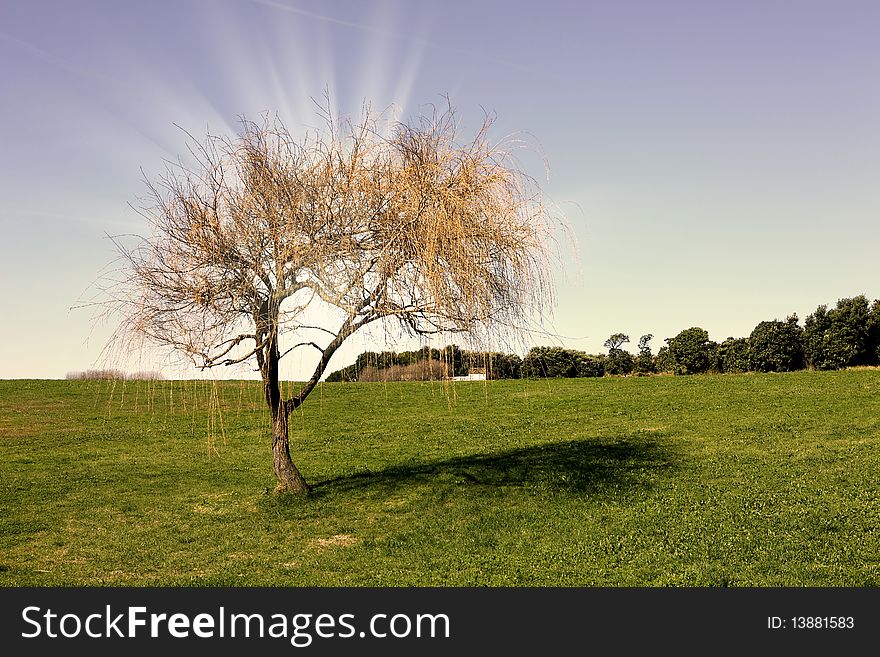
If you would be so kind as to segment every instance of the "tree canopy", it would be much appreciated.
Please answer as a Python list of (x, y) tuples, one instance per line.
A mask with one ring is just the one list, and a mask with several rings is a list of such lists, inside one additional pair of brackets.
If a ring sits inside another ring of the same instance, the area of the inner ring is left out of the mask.
[[(474, 137), (459, 143), (455, 112), (449, 107), (408, 124), (396, 123), (386, 130), (367, 112), (360, 123), (337, 122), (326, 116), (326, 129), (297, 138), (278, 120), (242, 121), (239, 135), (188, 141), (192, 163), (173, 165), (158, 180), (148, 181), (149, 201), (142, 209), (150, 233), (131, 246), (121, 246), (126, 273), (115, 295), (115, 307), (124, 317), (119, 335), (136, 335), (186, 355), (202, 369), (254, 361), (262, 376), (266, 400), (272, 413), (275, 467), (282, 489), (305, 490), (307, 486), (289, 458), (286, 417), (308, 397), (338, 347), (353, 333), (372, 322), (390, 320), (412, 334), (461, 333), (484, 335), (499, 328), (516, 329), (553, 297), (546, 266), (551, 218), (532, 179), (519, 171), (506, 149), (487, 138), (493, 119), (487, 116)], [(279, 360), (297, 349), (315, 350), (319, 360), (308, 382), (288, 399), (282, 399), (278, 383)], [(309, 323), (317, 306), (332, 318), (320, 324)]]

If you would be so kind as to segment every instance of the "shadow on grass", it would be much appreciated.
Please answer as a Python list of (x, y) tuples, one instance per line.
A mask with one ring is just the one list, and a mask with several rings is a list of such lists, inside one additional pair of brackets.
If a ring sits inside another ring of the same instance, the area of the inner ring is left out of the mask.
[(364, 471), (319, 482), (314, 486), (312, 495), (319, 497), (360, 492), (388, 494), (401, 487), (430, 483), (445, 486), (453, 485), (479, 487), (519, 487), (550, 491), (565, 491), (578, 494), (600, 496), (604, 493), (618, 495), (628, 490), (649, 488), (653, 479), (673, 467), (672, 457), (667, 448), (652, 440), (635, 439), (595, 439), (570, 441), (517, 449), (495, 454), (458, 457), (440, 461), (392, 466), (378, 471)]

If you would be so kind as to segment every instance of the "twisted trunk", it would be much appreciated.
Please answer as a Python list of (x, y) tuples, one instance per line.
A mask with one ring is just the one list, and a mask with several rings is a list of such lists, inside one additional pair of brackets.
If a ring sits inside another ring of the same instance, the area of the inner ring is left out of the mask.
[[(286, 400), (282, 399), (279, 383), (279, 366), (280, 356), (278, 347), (277, 324), (277, 305), (273, 307), (266, 303), (257, 316), (257, 336), (268, 335), (264, 349), (256, 354), (263, 380), (265, 397), (271, 412), (272, 429), (273, 468), (278, 481), (276, 492), (307, 493), (311, 488), (291, 459), (289, 447), (289, 430), (288, 421), (290, 413), (301, 405), (318, 383), (332, 356), (345, 339), (363, 325), (376, 318), (370, 314), (355, 322), (356, 313), (351, 315), (328, 346), (322, 350), (319, 362), (311, 378), (304, 385), (297, 395)], [(368, 298), (358, 310), (363, 310), (372, 300)], [(263, 317), (268, 318), (261, 323)]]
[(287, 404), (282, 402), (272, 410), (272, 430), (273, 468), (278, 481), (276, 491), (280, 491), (296, 493), (305, 493), (309, 491), (310, 487), (296, 466), (291, 459), (289, 448), (289, 431), (288, 420), (290, 412)]
[[(272, 421), (272, 435), (273, 469), (278, 481), (275, 492), (307, 493), (311, 488), (291, 459), (289, 445), (289, 426), (288, 421), (293, 405), (282, 400), (279, 382), (279, 365), (280, 357), (278, 346), (277, 332), (273, 331), (267, 343), (264, 356), (259, 357), (263, 378), (265, 398), (270, 409)], [(277, 320), (273, 323), (277, 325)]]

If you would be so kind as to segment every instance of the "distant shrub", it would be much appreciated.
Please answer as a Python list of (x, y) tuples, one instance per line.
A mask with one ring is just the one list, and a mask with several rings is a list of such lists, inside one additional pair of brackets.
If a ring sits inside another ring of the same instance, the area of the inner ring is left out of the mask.
[(165, 378), (161, 372), (155, 371), (140, 371), (132, 373), (127, 373), (118, 369), (89, 369), (84, 371), (75, 371), (66, 373), (65, 379), (70, 380), (144, 380), (149, 381), (164, 380)]
[(156, 371), (140, 371), (125, 375), (128, 380), (158, 381), (166, 379), (161, 372)]
[(718, 350), (719, 368), (721, 372), (730, 373), (741, 373), (749, 371), (749, 344), (747, 338), (737, 338), (729, 337), (719, 345)]
[(629, 336), (623, 333), (614, 333), (605, 341), (604, 346), (609, 350), (605, 363), (605, 373), (613, 375), (626, 375), (632, 372), (634, 368), (634, 360), (631, 354), (622, 349), (622, 345), (630, 341)]
[(868, 333), (866, 352), (869, 358), (869, 364), (876, 365), (880, 364), (880, 300), (874, 300), (869, 313), (867, 325)]
[(386, 369), (380, 369), (374, 366), (367, 366), (360, 371), (358, 381), (363, 382), (369, 382), (388, 381), (384, 378)]
[(465, 358), (468, 362), (468, 368), (471, 373), (476, 369), (484, 370), (487, 379), (516, 379), (521, 378), (522, 360), (518, 355), (498, 352), (465, 352)]
[(840, 299), (834, 309), (828, 310), (826, 305), (820, 305), (817, 310), (806, 318), (803, 337), (805, 359), (809, 366), (818, 369), (839, 369), (847, 366), (876, 364), (878, 355), (874, 344), (877, 338), (875, 325), (880, 311), (876, 300), (872, 308), (864, 294), (851, 298)]
[(522, 373), (524, 377), (534, 378), (575, 377), (577, 372), (577, 363), (571, 351), (558, 347), (533, 347), (522, 361)]
[(354, 382), (358, 380), (360, 373), (355, 363), (349, 366), (333, 372), (326, 377), (326, 382)]
[(466, 376), (469, 372), (469, 362), (463, 350), (456, 345), (449, 345), (439, 350), (439, 359), (451, 376)]
[(495, 365), (490, 365), (491, 378), (495, 378), (504, 379), (504, 378), (517, 379), (521, 378), (522, 362), (522, 358), (516, 354), (501, 354)]
[(657, 372), (655, 360), (652, 354), (650, 346), (650, 342), (653, 338), (653, 334), (647, 334), (640, 337), (638, 344), (638, 348), (639, 352), (635, 359), (635, 365), (634, 369), (637, 374), (645, 375)]
[[(431, 371), (436, 368), (432, 363), (439, 362), (444, 376), (462, 376), (467, 374), (472, 361), (470, 352), (466, 352), (456, 345), (449, 345), (439, 349), (426, 346), (417, 350), (400, 352), (388, 351), (376, 352), (368, 351), (360, 353), (353, 364), (330, 373), (325, 380), (331, 382), (369, 380), (428, 380), (418, 378), (426, 366)], [(392, 373), (380, 375), (371, 372), (364, 376), (361, 374), (368, 368), (379, 371), (394, 369)], [(400, 379), (399, 376), (416, 376), (412, 379)], [(505, 372), (512, 368), (515, 361), (510, 362)], [(413, 370), (404, 370), (399, 368), (405, 368), (413, 366)], [(431, 374), (430, 378), (438, 378)], [(427, 362), (427, 366), (420, 365)]]
[(523, 378), (548, 378), (601, 377), (608, 372), (608, 357), (604, 355), (592, 355), (579, 350), (573, 350), (556, 347), (536, 347), (531, 349), (523, 361), (521, 370)]
[(849, 338), (844, 326), (835, 325), (826, 305), (820, 305), (815, 312), (809, 315), (805, 320), (804, 341), (805, 360), (811, 368), (822, 370), (840, 369), (847, 366), (856, 356), (857, 348)]
[(358, 380), (362, 382), (420, 381), (429, 381), (446, 379), (451, 376), (448, 364), (435, 359), (422, 360), (406, 365), (393, 365), (382, 369), (372, 366), (367, 366), (360, 372)]
[(709, 359), (710, 363), (708, 372), (717, 373), (722, 373), (722, 369), (720, 351), (720, 345), (714, 341), (709, 341), (707, 346), (709, 353)]
[(673, 373), (675, 368), (675, 363), (668, 348), (670, 347), (663, 345), (658, 351), (658, 352), (654, 358), (654, 367), (656, 372), (661, 373)]
[(606, 367), (607, 357), (603, 355), (596, 355), (584, 354), (577, 360), (576, 371), (576, 377), (600, 377), (604, 376)]
[(796, 315), (790, 315), (784, 322), (777, 320), (760, 322), (752, 332), (748, 339), (749, 347), (749, 365), (752, 370), (760, 372), (773, 372), (792, 371), (804, 368), (803, 330), (798, 324), (798, 319)]
[(68, 380), (124, 380), (126, 377), (123, 371), (115, 369), (90, 369), (83, 371), (68, 372), (65, 377)]
[(627, 375), (631, 373), (635, 366), (635, 361), (632, 354), (622, 349), (617, 348), (609, 350), (605, 363), (605, 370), (606, 374), (615, 375)]
[(717, 351), (709, 341), (707, 331), (698, 327), (693, 327), (680, 332), (676, 337), (665, 340), (669, 346), (669, 354), (673, 362), (673, 373), (678, 374), (691, 374), (707, 372), (715, 366)]

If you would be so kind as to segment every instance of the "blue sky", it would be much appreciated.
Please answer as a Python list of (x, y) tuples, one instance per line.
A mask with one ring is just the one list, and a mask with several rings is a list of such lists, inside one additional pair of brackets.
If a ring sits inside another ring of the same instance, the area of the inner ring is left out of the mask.
[[(186, 146), (177, 124), (196, 134), (234, 131), (237, 116), (276, 112), (293, 128), (317, 125), (310, 99), (329, 87), (337, 112), (356, 116), (364, 99), (379, 109), (396, 102), (405, 117), (449, 94), (467, 131), (480, 123), (483, 108), (497, 112), (496, 136), (522, 131), (532, 136), (551, 166), (544, 190), (565, 213), (576, 240), (576, 252), (565, 247), (557, 274), (558, 304), (548, 326), (566, 346), (597, 352), (612, 332), (655, 335), (654, 347), (687, 326), (702, 325), (713, 339), (745, 335), (761, 320), (811, 312), (818, 304), (861, 293), (880, 298), (878, 267), (880, 188), (880, 3), (844, 1), (685, 2), (585, 1), (308, 2), (293, 0), (30, 1), (0, 4), (0, 219), (3, 231), (0, 262), (0, 378), (55, 377), (92, 366), (113, 325), (92, 325), (90, 312), (71, 309), (114, 254), (103, 233), (142, 233), (143, 220), (127, 206), (143, 192), (141, 173), (156, 174)], [(342, 366), (365, 347), (381, 347), (365, 337), (354, 340), (330, 365)], [(540, 156), (524, 155), (529, 172), (544, 180)], [(286, 375), (299, 377), (308, 363), (290, 362)]]

